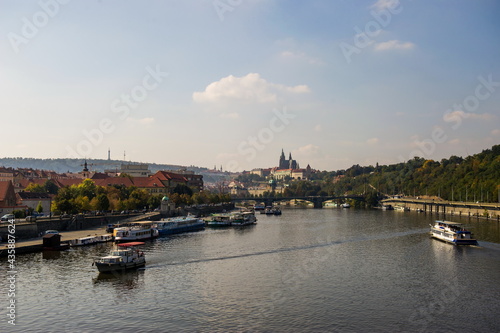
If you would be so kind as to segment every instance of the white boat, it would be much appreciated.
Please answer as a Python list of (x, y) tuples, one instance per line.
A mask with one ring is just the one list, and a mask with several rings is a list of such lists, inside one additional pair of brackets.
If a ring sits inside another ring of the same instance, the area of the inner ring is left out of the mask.
[(139, 268), (145, 266), (146, 260), (143, 252), (134, 247), (136, 246), (145, 244), (142, 242), (132, 242), (130, 243), (125, 243), (119, 244), (117, 249), (112, 250), (108, 256), (101, 257), (94, 261), (93, 265), (95, 264), (98, 270), (103, 273), (109, 272), (124, 271), (130, 269), (134, 269)]
[(457, 245), (476, 245), (478, 244), (477, 240), (472, 237), (472, 233), (464, 228), (462, 224), (453, 222), (445, 221), (435, 221), (435, 225), (431, 225), (431, 229), (430, 233), (431, 237), (451, 243)]
[(92, 245), (98, 243), (97, 236), (86, 236), (88, 237), (84, 237), (72, 240), (69, 241), (69, 245), (72, 247), (81, 246)]
[(231, 217), (231, 226), (245, 226), (255, 224), (257, 220), (254, 213), (252, 212), (237, 212), (239, 213), (234, 213)]
[(220, 214), (214, 214), (209, 217), (205, 219), (206, 226), (211, 227), (229, 227), (232, 225), (232, 221), (231, 214), (226, 213), (222, 213)]
[(107, 233), (109, 234), (105, 234), (98, 236), (96, 236), (98, 244), (99, 243), (101, 243), (113, 241), (113, 234), (111, 233)]
[(113, 240), (113, 235), (111, 234), (105, 234), (103, 235), (88, 236), (68, 241), (69, 245), (72, 247), (81, 246), (92, 245), (98, 243), (108, 242)]
[(344, 203), (343, 205), (342, 203), (342, 208), (350, 208), (351, 207), (349, 203)]
[(114, 228), (113, 233), (114, 238), (115, 242), (126, 242), (144, 240), (155, 238), (159, 236), (158, 230), (152, 226), (152, 221), (144, 221), (142, 222), (136, 222), (130, 225), (130, 226)]

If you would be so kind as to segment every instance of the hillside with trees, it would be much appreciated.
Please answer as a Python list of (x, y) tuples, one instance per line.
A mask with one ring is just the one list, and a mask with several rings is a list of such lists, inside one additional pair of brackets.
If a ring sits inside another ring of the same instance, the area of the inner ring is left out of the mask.
[[(325, 171), (314, 173), (311, 180), (307, 181), (301, 180), (288, 180), (281, 182), (285, 189), (282, 194), (274, 194), (282, 197), (328, 195), (340, 196), (349, 195), (364, 195), (367, 201), (374, 204), (382, 197), (394, 195), (439, 197), (445, 200), (463, 201), (498, 202), (498, 195), (500, 188), (500, 145), (496, 145), (472, 156), (464, 157), (453, 156), (439, 161), (417, 157), (406, 162), (389, 165), (364, 166), (354, 165), (346, 170), (330, 171)], [(239, 178), (243, 180), (251, 181), (254, 179), (248, 179)]]

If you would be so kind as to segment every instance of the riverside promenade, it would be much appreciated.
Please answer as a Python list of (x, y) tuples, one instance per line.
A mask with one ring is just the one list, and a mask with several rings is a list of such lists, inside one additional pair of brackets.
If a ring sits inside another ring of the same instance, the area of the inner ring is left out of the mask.
[[(16, 241), (15, 246), (16, 254), (21, 254), (39, 252), (43, 250), (43, 237), (30, 238), (32, 239), (20, 240)], [(96, 227), (91, 229), (72, 231), (60, 232), (61, 237), (61, 241), (65, 242), (76, 239), (89, 236), (100, 236), (106, 234), (106, 227)], [(0, 246), (0, 257), (5, 257), (7, 254), (8, 244), (3, 242)]]
[(21, 221), (16, 221), (13, 232), (9, 232), (9, 228), (7, 223), (2, 224), (0, 228), (0, 233), (5, 240), (4, 242), (0, 243), (0, 257), (7, 257), (8, 251), (7, 233), (13, 235), (16, 239), (15, 244), (16, 254), (39, 252), (43, 250), (43, 239), (42, 237), (46, 230), (58, 230), (61, 236), (61, 241), (64, 242), (88, 236), (100, 236), (106, 234), (106, 230), (107, 224), (121, 224), (147, 220), (151, 221), (160, 219), (160, 215), (157, 211), (144, 214), (139, 214), (123, 216), (108, 216), (88, 217), (72, 221), (65, 221), (56, 219), (39, 221), (32, 223)]

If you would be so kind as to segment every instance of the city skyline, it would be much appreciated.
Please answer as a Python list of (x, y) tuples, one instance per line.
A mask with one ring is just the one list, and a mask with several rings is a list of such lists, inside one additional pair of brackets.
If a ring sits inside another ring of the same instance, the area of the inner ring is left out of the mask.
[(267, 167), (283, 149), (303, 164), (321, 170), (343, 170), (353, 165), (392, 164), (409, 160), (415, 156), (438, 160), (454, 155), (465, 156), (475, 154), (500, 142), (499, 114), (500, 110), (500, 46), (496, 41), (500, 26), (497, 21), (500, 5), (494, 1), (429, 3), (387, 0), (351, 2), (337, 1), (318, 1), (307, 3), (277, 1), (173, 1), (148, 3), (100, 1), (90, 2), (46, 0), (26, 2), (3, 2), (0, 7), (0, 88), (3, 93), (0, 104), (4, 116), (2, 157), (67, 158), (106, 159), (111, 148), (111, 159), (121, 159), (125, 150), (127, 160), (151, 163), (206, 167), (222, 166), (224, 170), (239, 171)]

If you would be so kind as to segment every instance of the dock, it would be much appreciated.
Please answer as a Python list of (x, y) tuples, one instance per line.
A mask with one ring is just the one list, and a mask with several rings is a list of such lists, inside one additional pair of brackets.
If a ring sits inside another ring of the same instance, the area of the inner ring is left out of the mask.
[[(42, 237), (32, 238), (33, 239), (20, 240), (16, 241), (15, 246), (15, 255), (21, 254), (41, 252), (43, 249), (43, 244)], [(61, 241), (68, 241), (90, 236), (99, 236), (107, 234), (106, 227), (96, 227), (91, 229), (71, 231), (64, 232), (60, 232), (61, 237)], [(8, 249), (7, 243), (2, 243), (0, 246), (0, 257), (6, 257), (8, 253), (7, 251)]]

